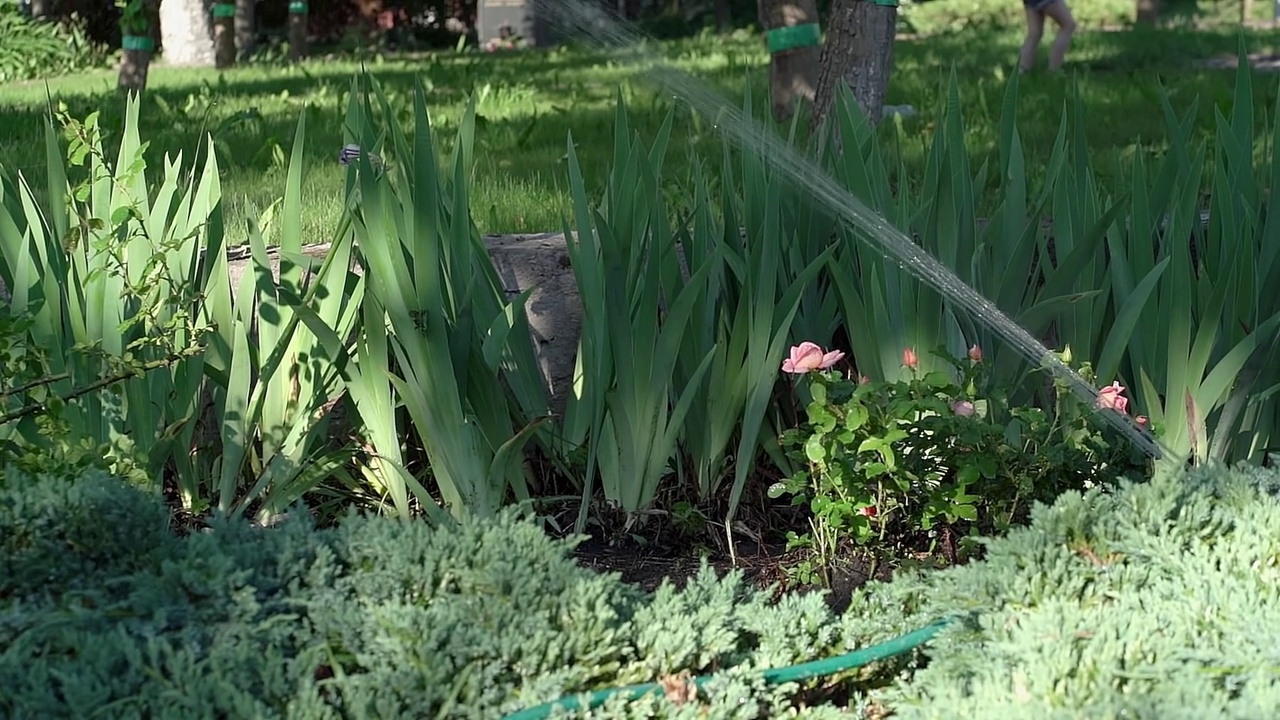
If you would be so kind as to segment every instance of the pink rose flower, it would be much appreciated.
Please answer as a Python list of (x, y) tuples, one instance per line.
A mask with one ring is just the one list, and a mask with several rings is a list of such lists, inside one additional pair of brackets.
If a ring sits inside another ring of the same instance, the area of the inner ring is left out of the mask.
[(1129, 400), (1123, 396), (1125, 389), (1119, 382), (1114, 382), (1109, 386), (1099, 389), (1096, 405), (1099, 409), (1111, 409), (1123, 413), (1127, 412), (1127, 409)]
[(806, 341), (790, 349), (789, 357), (782, 363), (782, 372), (794, 374), (803, 374), (817, 370), (824, 370), (829, 368), (844, 357), (844, 352), (838, 351), (824, 352), (822, 348), (814, 343)]

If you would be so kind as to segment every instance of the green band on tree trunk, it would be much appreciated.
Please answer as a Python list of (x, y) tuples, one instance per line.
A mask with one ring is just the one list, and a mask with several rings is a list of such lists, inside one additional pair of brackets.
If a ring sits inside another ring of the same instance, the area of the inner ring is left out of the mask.
[(126, 35), (122, 37), (122, 47), (124, 50), (141, 51), (152, 51), (154, 48), (154, 42), (151, 37), (143, 36)]
[(819, 24), (815, 23), (775, 28), (767, 31), (765, 34), (769, 52), (773, 54), (795, 49), (821, 45), (821, 32)]
[(219, 3), (214, 5), (212, 13), (215, 18), (234, 18), (236, 9), (234, 4)]
[(308, 6), (307, 2), (295, 0), (289, 3), (288, 9), (290, 14), (306, 14), (308, 11)]

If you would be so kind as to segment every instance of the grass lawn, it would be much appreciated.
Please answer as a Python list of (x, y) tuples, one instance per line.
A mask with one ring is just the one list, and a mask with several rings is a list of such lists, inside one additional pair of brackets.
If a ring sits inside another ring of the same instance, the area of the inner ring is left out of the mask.
[[(450, 138), (468, 92), (477, 94), (479, 115), (472, 212), (483, 233), (558, 231), (567, 209), (566, 140), (571, 130), (588, 182), (603, 183), (611, 151), (614, 101), (620, 86), (638, 130), (652, 135), (672, 104), (637, 78), (637, 67), (585, 49), (561, 48), (549, 51), (496, 55), (453, 53), (375, 58), (363, 64), (402, 105), (407, 123), (415, 76), (427, 86), (433, 119), (444, 141)], [(243, 217), (260, 212), (282, 193), (285, 166), (299, 112), (308, 107), (307, 234), (313, 241), (326, 241), (339, 216), (343, 168), (336, 162), (349, 80), (363, 65), (354, 59), (315, 59), (301, 66), (255, 65), (224, 72), (154, 68), (142, 118), (143, 134), (154, 156), (183, 149), (189, 159), (206, 131), (215, 133), (232, 238), (243, 236)], [(1077, 84), (1086, 105), (1086, 133), (1104, 187), (1118, 187), (1119, 159), (1139, 146), (1161, 147), (1166, 136), (1158, 92), (1161, 84), (1170, 91), (1175, 111), (1185, 112), (1197, 98), (1196, 133), (1210, 133), (1216, 111), (1230, 107), (1234, 70), (1197, 69), (1196, 61), (1235, 54), (1237, 30), (1082, 32), (1073, 46), (1068, 72), (1057, 77), (1039, 73), (1023, 78), (1018, 124), (1032, 171), (1046, 162), (1072, 82)], [(888, 104), (911, 104), (920, 114), (901, 124), (909, 174), (920, 167), (948, 71), (956, 71), (973, 152), (980, 158), (993, 149), (1003, 92), (1021, 40), (1020, 29), (972, 30), (898, 42)], [(670, 61), (715, 83), (729, 96), (741, 97), (744, 81), (750, 83), (760, 108), (766, 92), (767, 56), (758, 37), (741, 31), (733, 36), (663, 42), (657, 47)], [(22, 172), (39, 188), (44, 182), (41, 120), (45, 111), (46, 84), (38, 81), (0, 88), (0, 164)], [(115, 72), (102, 70), (49, 80), (46, 88), (78, 117), (100, 110), (104, 129), (119, 129), (123, 103), (114, 93)], [(721, 148), (713, 127), (687, 115), (678, 120), (668, 164), (675, 189), (698, 157), (714, 172)], [(1273, 115), (1280, 76), (1253, 73), (1257, 112)], [(1250, 52), (1271, 52), (1280, 38), (1276, 31), (1247, 31)]]

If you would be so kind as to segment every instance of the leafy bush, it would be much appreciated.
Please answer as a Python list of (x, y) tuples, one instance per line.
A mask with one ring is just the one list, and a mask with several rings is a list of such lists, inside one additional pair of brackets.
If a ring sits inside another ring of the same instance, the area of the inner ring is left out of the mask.
[(0, 36), (5, 40), (0, 46), (0, 82), (5, 82), (50, 76), (82, 69), (101, 62), (102, 54), (99, 49), (93, 46), (85, 35), (82, 22), (75, 15), (63, 22), (36, 22), (23, 15), (16, 0), (0, 0)]
[[(968, 29), (1000, 30), (1005, 29), (1021, 29), (1025, 23), (1022, 7), (995, 0), (911, 0), (903, 3), (900, 12), (900, 30), (924, 34), (931, 34)], [(1134, 3), (1123, 0), (1095, 0), (1095, 2), (1072, 4), (1072, 13), (1081, 25), (1088, 28), (1126, 26), (1132, 23), (1134, 15)]]
[[(791, 368), (805, 379), (794, 390), (810, 397), (803, 424), (784, 432), (781, 441), (802, 469), (770, 487), (770, 496), (792, 495), (793, 504), (807, 503), (814, 517), (813, 534), (790, 534), (790, 545), (816, 548), (818, 570), (830, 563), (843, 538), (864, 545), (902, 539), (924, 532), (936, 540), (939, 526), (957, 526), (975, 536), (979, 530), (1002, 532), (1023, 519), (1032, 502), (1049, 502), (1062, 491), (1112, 482), (1126, 474), (1143, 478), (1148, 472), (1146, 459), (1138, 449), (1092, 417), (1096, 409), (1083, 405), (1061, 381), (1055, 381), (1050, 413), (1040, 408), (1013, 404), (993, 379), (980, 347), (974, 345), (965, 360), (953, 359), (941, 348), (935, 354), (954, 365), (952, 371), (920, 372), (915, 349), (904, 350), (904, 380), (874, 380), (863, 375), (856, 382), (833, 370), (805, 373), (805, 367)], [(792, 350), (791, 364), (805, 345)], [(808, 343), (815, 356), (822, 350)], [(1080, 369), (1092, 381), (1088, 366)]]

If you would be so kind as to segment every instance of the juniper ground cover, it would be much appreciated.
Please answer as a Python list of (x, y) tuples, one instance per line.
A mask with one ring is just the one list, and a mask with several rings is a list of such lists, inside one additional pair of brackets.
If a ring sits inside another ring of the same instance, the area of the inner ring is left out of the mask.
[[(533, 524), (510, 514), (449, 529), (352, 516), (336, 529), (320, 530), (296, 516), (274, 530), (218, 522), (210, 531), (179, 539), (164, 530), (166, 510), (159, 502), (97, 473), (78, 478), (13, 474), (0, 490), (0, 711), (9, 716), (205, 717), (340, 718), (435, 716), (491, 718), (576, 693), (693, 673), (711, 678), (691, 699), (657, 692), (635, 703), (616, 696), (597, 712), (553, 716), (618, 718), (877, 717), (927, 718), (1268, 717), (1280, 701), (1275, 615), (1280, 609), (1280, 504), (1276, 471), (1197, 472), (1170, 482), (1121, 486), (1116, 492), (1067, 493), (1051, 506), (1039, 507), (1030, 526), (991, 542), (988, 562), (868, 586), (842, 615), (833, 614), (817, 595), (791, 595), (778, 602), (746, 585), (739, 571), (722, 578), (704, 570), (681, 589), (668, 582), (650, 595), (574, 564), (570, 543), (552, 541)], [(906, 653), (853, 673), (770, 686), (760, 680), (763, 671), (855, 650), (940, 619), (955, 618), (927, 651)]]

